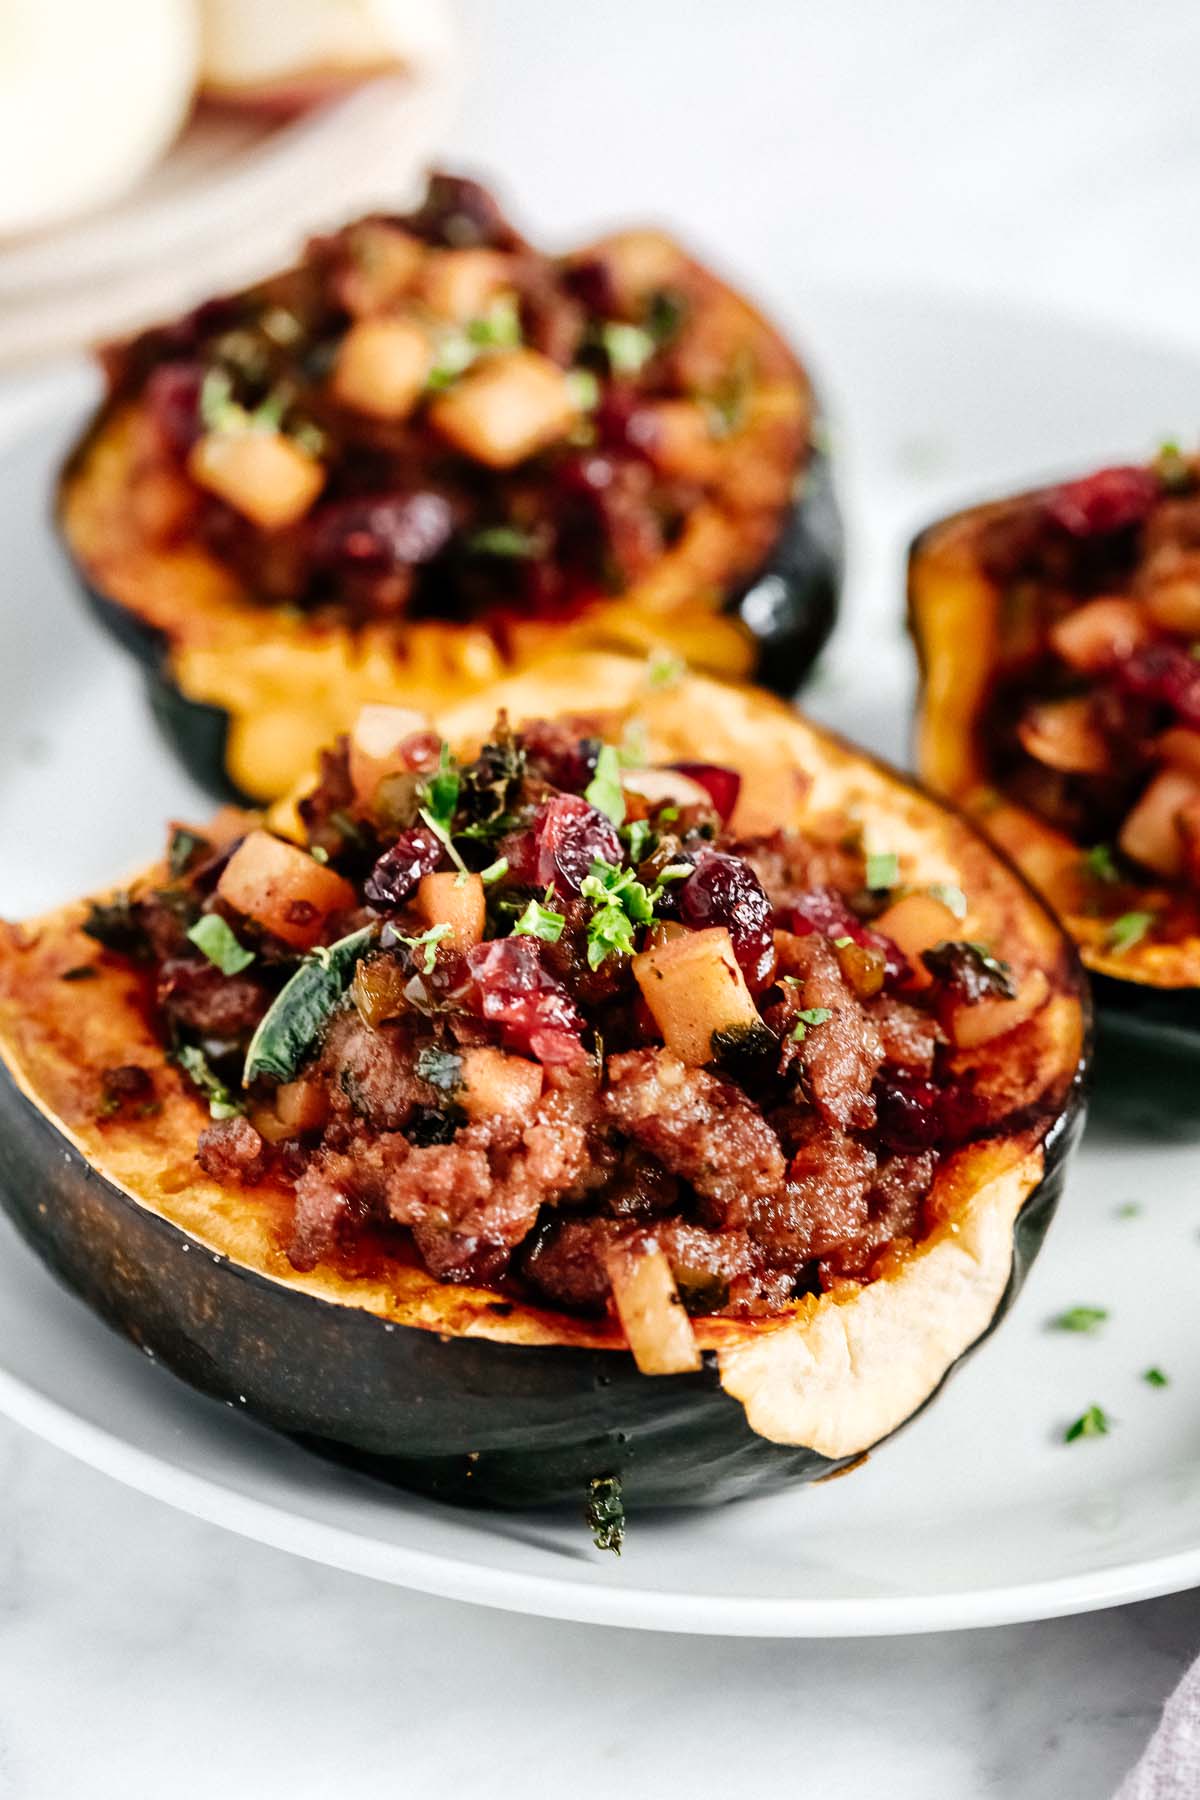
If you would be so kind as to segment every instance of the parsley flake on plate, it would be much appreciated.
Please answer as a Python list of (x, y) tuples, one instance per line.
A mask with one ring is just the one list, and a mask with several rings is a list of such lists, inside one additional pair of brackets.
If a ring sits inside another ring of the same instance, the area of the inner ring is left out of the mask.
[(1070, 1308), (1055, 1317), (1051, 1322), (1054, 1329), (1077, 1333), (1092, 1333), (1110, 1317), (1106, 1308), (1085, 1305)]
[(1099, 1405), (1092, 1404), (1065, 1430), (1063, 1442), (1070, 1443), (1079, 1439), (1106, 1435), (1110, 1432), (1111, 1422), (1108, 1415)]

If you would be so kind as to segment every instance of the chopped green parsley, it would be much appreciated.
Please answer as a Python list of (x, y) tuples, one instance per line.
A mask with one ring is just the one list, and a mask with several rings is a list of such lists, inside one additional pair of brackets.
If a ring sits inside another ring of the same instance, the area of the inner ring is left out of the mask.
[(961, 888), (951, 883), (933, 883), (927, 890), (930, 896), (944, 905), (960, 920), (966, 917), (968, 907), (966, 897)]
[(1083, 860), (1085, 871), (1094, 880), (1107, 884), (1115, 884), (1121, 879), (1111, 847), (1103, 842), (1093, 846), (1086, 854)]
[(611, 745), (603, 745), (599, 751), (595, 774), (585, 790), (585, 799), (618, 827), (625, 821), (625, 800), (621, 780), (621, 753)]
[(600, 328), (600, 339), (613, 373), (619, 375), (636, 375), (656, 351), (655, 338), (645, 329), (619, 321), (606, 321)]
[(1146, 1384), (1157, 1388), (1161, 1388), (1169, 1385), (1169, 1378), (1158, 1366), (1151, 1366), (1143, 1372), (1142, 1379)]
[(1107, 1435), (1111, 1427), (1111, 1422), (1107, 1414), (1099, 1405), (1093, 1404), (1087, 1408), (1081, 1416), (1068, 1426), (1064, 1434), (1064, 1442), (1070, 1443), (1079, 1439)]
[(187, 932), (187, 937), (224, 975), (231, 976), (247, 968), (255, 959), (254, 954), (240, 943), (225, 919), (215, 912), (202, 916)]
[(451, 932), (453, 926), (447, 921), (442, 921), (432, 926), (426, 931), (416, 936), (408, 936), (398, 933), (393, 934), (396, 942), (403, 943), (413, 952), (422, 951), (421, 963), (422, 971), (427, 974), (432, 973), (436, 963), (436, 945)]
[(866, 859), (866, 887), (873, 891), (889, 890), (897, 885), (899, 877), (899, 863), (897, 855), (892, 852), (879, 852), (869, 854)]
[(514, 925), (512, 935), (529, 936), (551, 943), (557, 942), (561, 936), (565, 923), (565, 915), (549, 909), (535, 899), (531, 899), (523, 912)]
[(1143, 939), (1155, 922), (1156, 914), (1148, 911), (1132, 911), (1123, 915), (1112, 924), (1108, 933), (1108, 946), (1114, 953), (1122, 954), (1132, 948)]
[(593, 911), (587, 926), (587, 960), (592, 969), (598, 968), (610, 954), (633, 954), (635, 927), (652, 921), (657, 890), (648, 890), (632, 871), (597, 860), (580, 887), (582, 896), (593, 903)]
[(805, 1010), (800, 1013), (790, 1035), (793, 1042), (803, 1042), (809, 1028), (825, 1024), (832, 1016), (832, 1011), (824, 1006)]
[(239, 1115), (244, 1109), (228, 1087), (212, 1070), (204, 1053), (197, 1045), (179, 1044), (172, 1054), (172, 1058), (195, 1086), (208, 1098), (210, 1115), (216, 1121)]
[(1052, 1320), (1052, 1324), (1055, 1329), (1079, 1333), (1093, 1333), (1109, 1316), (1107, 1309), (1091, 1306), (1076, 1306), (1061, 1313)]

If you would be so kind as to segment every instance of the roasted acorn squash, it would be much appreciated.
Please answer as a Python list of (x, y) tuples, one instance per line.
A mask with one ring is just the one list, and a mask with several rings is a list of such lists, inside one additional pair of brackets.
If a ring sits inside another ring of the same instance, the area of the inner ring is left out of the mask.
[[(392, 1261), (353, 1270), (327, 1261), (302, 1274), (285, 1258), (282, 1211), (267, 1190), (225, 1189), (198, 1169), (193, 1151), (206, 1115), (197, 1093), (168, 1068), (130, 966), (96, 952), (78, 905), (5, 932), (0, 957), (0, 1199), (36, 1251), (108, 1321), (193, 1385), (386, 1478), (451, 1499), (509, 1505), (582, 1498), (590, 1480), (619, 1475), (631, 1505), (708, 1503), (816, 1477), (852, 1463), (923, 1407), (959, 1360), (991, 1330), (1012, 1303), (1057, 1204), (1082, 1118), (1089, 1021), (1081, 970), (1069, 941), (1022, 878), (953, 811), (767, 696), (694, 677), (655, 687), (632, 660), (591, 653), (515, 678), (443, 715), (441, 729), (455, 744), (478, 746), (501, 704), (514, 720), (569, 710), (581, 696), (610, 715), (614, 740), (637, 717), (654, 761), (712, 758), (743, 774), (733, 828), (747, 834), (845, 810), (900, 851), (921, 879), (958, 884), (971, 896), (970, 929), (1046, 973), (1046, 1002), (1021, 1028), (962, 1056), (964, 1074), (1000, 1101), (991, 1134), (947, 1155), (935, 1180), (932, 1230), (919, 1242), (897, 1241), (868, 1285), (843, 1284), (765, 1319), (696, 1318), (704, 1366), (695, 1374), (641, 1376), (615, 1323), (526, 1305), (481, 1288), (440, 1284), (423, 1269)], [(98, 1071), (132, 1059), (155, 1072), (160, 1110), (97, 1117)], [(82, 963), (96, 966), (89, 980), (62, 978)]]
[[(473, 184), (435, 177), (426, 206), (406, 220), (364, 220), (313, 246), (298, 268), (105, 354), (110, 390), (61, 477), (57, 517), (68, 554), (99, 618), (143, 664), (155, 717), (190, 771), (215, 793), (263, 801), (285, 792), (362, 703), (392, 699), (438, 709), (559, 647), (674, 653), (693, 666), (793, 694), (833, 626), (842, 537), (809, 377), (775, 330), (740, 297), (661, 234), (629, 231), (557, 260), (535, 256)], [(256, 433), (283, 466), (257, 473), (297, 516), (248, 519), (229, 502), (228, 467), (198, 469), (198, 453)], [(468, 428), (447, 404), (508, 361), (512, 390), (476, 397)], [(396, 355), (398, 386), (380, 399), (377, 369)], [(422, 331), (442, 359), (420, 378)], [(396, 257), (406, 272), (381, 290)], [(514, 414), (530, 431), (515, 445)], [(415, 397), (405, 356), (416, 355)]]
[[(1019, 867), (1063, 920), (1089, 970), (1104, 1032), (1170, 1058), (1200, 1053), (1200, 899), (1186, 878), (1152, 866), (1157, 853), (1131, 816), (1180, 745), (1192, 742), (1189, 708), (1197, 674), (1185, 601), (1200, 618), (1200, 598), (1190, 550), (1200, 466), (1169, 449), (1150, 467), (1118, 468), (967, 509), (922, 531), (910, 550), (908, 588), (909, 621), (922, 675), (916, 722), (916, 766), (930, 788), (966, 810)], [(1185, 767), (1167, 779), (1180, 785), (1182, 803), (1200, 790)]]

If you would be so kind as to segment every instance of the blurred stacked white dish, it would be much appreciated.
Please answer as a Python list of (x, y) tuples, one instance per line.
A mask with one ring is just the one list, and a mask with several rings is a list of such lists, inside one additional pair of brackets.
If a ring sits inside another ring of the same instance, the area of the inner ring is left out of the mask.
[(139, 327), (226, 286), (237, 286), (288, 261), (308, 231), (374, 205), (397, 206), (452, 120), (457, 91), (451, 26), (443, 0), (108, 0), (6, 0), (0, 35), (0, 365), (11, 365)]

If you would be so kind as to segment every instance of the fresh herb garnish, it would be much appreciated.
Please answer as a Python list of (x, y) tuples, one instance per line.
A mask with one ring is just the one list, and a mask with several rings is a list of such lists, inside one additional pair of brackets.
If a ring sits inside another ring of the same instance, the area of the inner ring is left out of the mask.
[(865, 879), (867, 888), (873, 891), (882, 891), (889, 890), (897, 885), (899, 878), (899, 865), (898, 856), (892, 852), (869, 853), (866, 858), (866, 874)]
[(426, 377), (426, 389), (432, 391), (440, 391), (450, 386), (476, 360), (477, 347), (465, 331), (449, 328), (439, 335), (433, 360)]
[(503, 879), (509, 870), (509, 859), (502, 856), (489, 865), (480, 872), (480, 880), (485, 887), (494, 885)]
[(594, 410), (599, 403), (601, 391), (599, 380), (592, 370), (584, 368), (571, 368), (566, 375), (566, 382), (572, 403), (579, 412), (589, 412)]
[(254, 953), (240, 943), (226, 920), (218, 914), (211, 913), (202, 916), (186, 933), (187, 938), (224, 974), (229, 976), (239, 973), (255, 961)]
[(824, 1006), (800, 1011), (790, 1035), (792, 1041), (801, 1042), (806, 1037), (808, 1029), (826, 1023), (832, 1016), (832, 1011)]
[(961, 888), (951, 883), (933, 883), (927, 890), (930, 896), (944, 905), (960, 920), (966, 917), (968, 907), (966, 897)]
[(426, 779), (421, 788), (421, 796), (432, 824), (444, 831), (449, 831), (458, 804), (460, 788), (460, 777), (448, 747), (444, 742), (440, 748), (438, 769)]
[(1055, 1317), (1051, 1322), (1055, 1329), (1079, 1333), (1092, 1333), (1109, 1318), (1107, 1309), (1091, 1306), (1077, 1306), (1068, 1309)]
[(1146, 1384), (1157, 1388), (1161, 1388), (1169, 1385), (1169, 1379), (1163, 1371), (1155, 1365), (1143, 1371), (1142, 1379)]
[(1116, 1217), (1123, 1219), (1127, 1219), (1140, 1216), (1142, 1209), (1141, 1203), (1134, 1201), (1127, 1201), (1118, 1206), (1116, 1210)]
[(621, 755), (612, 745), (603, 745), (599, 752), (594, 776), (585, 790), (585, 799), (618, 827), (625, 821), (625, 799), (621, 781)]
[(452, 927), (449, 921), (443, 921), (433, 925), (427, 931), (415, 936), (407, 936), (392, 929), (390, 933), (390, 942), (403, 944), (415, 954), (418, 950), (423, 952), (420, 961), (422, 972), (426, 974), (431, 973), (436, 965), (436, 946), (451, 932)]
[(1083, 859), (1085, 871), (1092, 879), (1107, 884), (1114, 884), (1120, 881), (1120, 876), (1111, 847), (1104, 843), (1099, 843), (1090, 848)]
[(589, 1484), (586, 1512), (586, 1521), (597, 1549), (610, 1551), (620, 1557), (625, 1537), (626, 1521), (620, 1477), (614, 1476), (594, 1478)]
[(838, 949), (843, 949), (853, 944), (855, 940), (846, 934), (833, 940), (834, 947)]
[(597, 969), (609, 955), (633, 954), (635, 926), (651, 922), (657, 890), (648, 890), (632, 871), (596, 860), (581, 885), (581, 896), (593, 903), (593, 911), (587, 925), (587, 958), (590, 969)]
[(676, 686), (682, 679), (686, 672), (686, 664), (676, 653), (661, 650), (650, 657), (647, 668), (647, 685), (653, 690), (665, 690)]
[(655, 353), (657, 347), (654, 339), (649, 332), (639, 327), (620, 321), (606, 321), (600, 326), (599, 337), (613, 374), (634, 376)]
[(1123, 954), (1142, 940), (1155, 922), (1156, 916), (1153, 912), (1135, 910), (1124, 914), (1113, 923), (1109, 929), (1107, 940), (1108, 948), (1117, 954)]
[(418, 1078), (443, 1092), (451, 1093), (462, 1084), (462, 1058), (459, 1053), (434, 1045), (428, 1045), (419, 1050), (416, 1062), (416, 1073)]
[(535, 899), (531, 899), (513, 927), (512, 935), (529, 936), (551, 943), (557, 942), (561, 936), (565, 923), (565, 915), (548, 908)]
[(215, 1120), (230, 1118), (243, 1112), (243, 1106), (227, 1086), (213, 1071), (203, 1051), (197, 1046), (179, 1043), (171, 1054), (172, 1059), (180, 1066), (196, 1088), (208, 1098), (210, 1115)]
[(516, 294), (509, 292), (496, 295), (484, 314), (471, 320), (465, 328), (470, 342), (480, 346), (511, 348), (521, 344), (521, 334), (519, 308)]
[(186, 828), (176, 826), (172, 832), (168, 849), (167, 862), (169, 875), (173, 879), (178, 879), (186, 873), (197, 852), (208, 847), (206, 840)]
[(199, 403), (200, 418), (205, 430), (219, 433), (274, 432), (278, 430), (292, 398), (291, 389), (282, 384), (272, 389), (255, 408), (249, 409), (233, 399), (233, 383), (227, 371), (218, 367), (208, 371), (202, 384)]
[(1070, 1443), (1082, 1438), (1094, 1437), (1109, 1434), (1111, 1421), (1103, 1409), (1098, 1405), (1093, 1404), (1086, 1409), (1083, 1414), (1068, 1427), (1064, 1434), (1064, 1442)]
[(643, 859), (648, 841), (654, 836), (653, 828), (647, 819), (635, 819), (625, 824), (621, 829), (620, 836), (626, 841), (630, 862), (636, 865)]
[(532, 535), (516, 527), (503, 525), (479, 529), (466, 540), (466, 548), (471, 553), (511, 559), (529, 559), (537, 553), (537, 543)]
[(645, 319), (645, 327), (656, 343), (661, 346), (673, 340), (678, 334), (687, 313), (687, 302), (682, 295), (668, 289), (659, 289), (651, 296)]
[(374, 941), (377, 927), (371, 924), (309, 954), (281, 990), (256, 1029), (248, 1049), (242, 1079), (246, 1087), (261, 1074), (281, 1083), (291, 1080), (346, 991), (358, 961)]
[(309, 854), (313, 860), (322, 865), (327, 865), (330, 861), (328, 851), (319, 845), (311, 845), (309, 848)]

